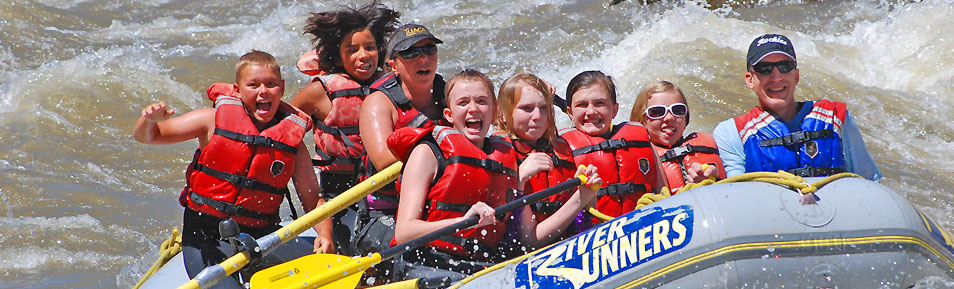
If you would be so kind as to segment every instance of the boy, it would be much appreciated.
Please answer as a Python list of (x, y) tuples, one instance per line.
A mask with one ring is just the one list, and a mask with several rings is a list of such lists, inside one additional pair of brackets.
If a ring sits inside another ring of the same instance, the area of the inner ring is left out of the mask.
[[(233, 85), (238, 97), (221, 96), (216, 99), (215, 108), (201, 108), (171, 119), (174, 112), (163, 102), (155, 103), (143, 109), (133, 133), (134, 139), (147, 144), (168, 144), (194, 139), (199, 140), (199, 148), (186, 173), (187, 186), (180, 195), (180, 203), (185, 207), (183, 219), (183, 254), (190, 279), (207, 266), (217, 264), (234, 254), (230, 245), (219, 238), (218, 223), (227, 218), (235, 219), (242, 231), (258, 238), (278, 229), (278, 210), (287, 191), (287, 183), (291, 179), (307, 212), (323, 202), (308, 152), (302, 141), (305, 133), (311, 126), (310, 117), (280, 100), (284, 92), (284, 84), (277, 61), (268, 53), (254, 50), (242, 56), (236, 66), (236, 81)], [(292, 245), (297, 240), (282, 246), (264, 259), (266, 263), (285, 261), (309, 253), (307, 249)], [(314, 244), (314, 251), (328, 252), (332, 249), (330, 219), (314, 227), (319, 234)], [(238, 280), (230, 278), (214, 288), (241, 288)]]

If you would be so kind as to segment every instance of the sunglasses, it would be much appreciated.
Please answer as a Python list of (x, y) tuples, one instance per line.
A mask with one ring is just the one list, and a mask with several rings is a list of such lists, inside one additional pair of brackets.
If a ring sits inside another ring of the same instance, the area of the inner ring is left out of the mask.
[(688, 108), (686, 104), (680, 103), (676, 103), (669, 106), (659, 105), (651, 106), (646, 109), (645, 113), (648, 118), (654, 120), (663, 118), (666, 114), (668, 110), (671, 114), (676, 117), (685, 117), (688, 112)]
[(771, 74), (774, 67), (777, 67), (780, 73), (786, 73), (790, 72), (796, 68), (796, 62), (789, 60), (784, 61), (774, 62), (760, 62), (752, 66), (753, 70), (754, 71), (760, 74), (765, 75)]
[(438, 50), (436, 44), (429, 44), (421, 46), (411, 47), (405, 50), (397, 52), (397, 55), (405, 59), (412, 59), (418, 57), (422, 52), (426, 55), (435, 55)]

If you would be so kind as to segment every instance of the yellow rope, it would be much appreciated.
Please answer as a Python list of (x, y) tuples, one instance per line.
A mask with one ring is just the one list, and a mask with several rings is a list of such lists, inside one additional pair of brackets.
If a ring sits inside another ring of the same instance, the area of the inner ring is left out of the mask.
[(479, 277), (500, 269), (504, 268), (506, 265), (520, 262), (531, 256), (535, 255), (537, 253), (547, 249), (560, 242), (555, 242), (553, 243), (541, 248), (534, 251), (504, 262), (498, 263), (492, 266), (486, 268), (476, 273), (469, 276), (450, 287), (447, 289), (455, 289)]
[[(805, 195), (817, 192), (818, 189), (838, 179), (851, 177), (860, 178), (862, 177), (853, 173), (841, 173), (829, 176), (814, 183), (809, 183), (801, 177), (795, 175), (781, 170), (777, 172), (753, 172), (731, 177), (718, 181), (713, 179), (709, 179), (696, 183), (685, 184), (676, 194), (689, 190), (707, 185), (739, 182), (754, 181), (776, 184), (798, 192)], [(671, 196), (668, 189), (664, 187), (660, 194), (653, 194), (649, 193), (641, 196), (637, 203), (636, 209), (640, 208)], [(598, 211), (594, 208), (590, 208), (588, 212), (603, 222), (615, 219)]]
[(157, 271), (173, 257), (181, 251), (181, 236), (178, 229), (173, 229), (170, 238), (166, 240), (161, 244), (159, 258), (147, 272), (143, 276), (133, 288), (133, 289), (137, 289), (153, 274)]

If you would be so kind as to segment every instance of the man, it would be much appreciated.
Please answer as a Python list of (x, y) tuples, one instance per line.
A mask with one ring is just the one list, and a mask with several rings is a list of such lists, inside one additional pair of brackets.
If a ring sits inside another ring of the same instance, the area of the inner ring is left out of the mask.
[(728, 176), (733, 176), (748, 172), (785, 170), (800, 176), (826, 176), (846, 171), (855, 173), (871, 180), (881, 179), (881, 173), (866, 149), (860, 132), (843, 103), (825, 100), (796, 102), (794, 95), (799, 76), (793, 43), (784, 35), (766, 34), (757, 38), (750, 44), (747, 55), (747, 70), (744, 83), (758, 96), (759, 106), (744, 114), (719, 123), (713, 133)]

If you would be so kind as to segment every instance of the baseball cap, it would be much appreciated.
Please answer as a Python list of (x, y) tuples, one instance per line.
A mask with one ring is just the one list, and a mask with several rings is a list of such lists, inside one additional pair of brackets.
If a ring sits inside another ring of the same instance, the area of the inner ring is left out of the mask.
[(393, 34), (387, 45), (387, 57), (392, 59), (393, 52), (406, 50), (419, 41), (426, 39), (433, 39), (437, 43), (443, 43), (440, 39), (436, 38), (425, 26), (417, 24), (405, 24), (398, 28)]
[(754, 39), (748, 48), (747, 59), (747, 65), (754, 65), (760, 62), (765, 57), (772, 54), (783, 54), (796, 61), (796, 56), (792, 42), (785, 35), (773, 34), (765, 34)]

